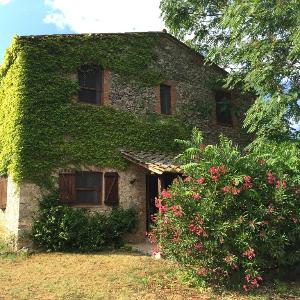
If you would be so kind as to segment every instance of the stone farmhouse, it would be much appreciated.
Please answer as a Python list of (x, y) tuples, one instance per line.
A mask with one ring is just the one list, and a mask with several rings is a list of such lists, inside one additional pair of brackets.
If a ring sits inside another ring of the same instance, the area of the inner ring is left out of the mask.
[(82, 207), (92, 211), (106, 211), (115, 206), (129, 207), (133, 206), (138, 210), (139, 224), (137, 231), (127, 237), (129, 241), (141, 242), (150, 223), (150, 215), (155, 212), (154, 198), (182, 172), (172, 159), (180, 149), (173, 139), (189, 137), (190, 130), (194, 125), (201, 129), (208, 144), (217, 142), (219, 134), (223, 133), (237, 144), (248, 144), (249, 137), (242, 128), (243, 117), (249, 105), (249, 99), (235, 91), (228, 91), (222, 88), (222, 81), (227, 75), (226, 71), (215, 65), (205, 64), (202, 56), (166, 32), (139, 33), (26, 36), (16, 37), (7, 51), (4, 62), (0, 69), (0, 175), (0, 225), (4, 233), (14, 237), (17, 247), (27, 245), (33, 218), (38, 210), (41, 197), (53, 189), (59, 189), (60, 201), (75, 208)]

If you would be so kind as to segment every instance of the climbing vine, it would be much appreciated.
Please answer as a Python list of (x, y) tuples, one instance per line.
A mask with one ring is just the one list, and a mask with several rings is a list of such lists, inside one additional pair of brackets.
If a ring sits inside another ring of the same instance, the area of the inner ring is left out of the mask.
[(78, 91), (78, 83), (73, 81), (71, 75), (84, 63), (95, 63), (112, 70), (131, 83), (144, 86), (155, 86), (164, 80), (162, 73), (153, 66), (156, 56), (153, 50), (157, 37), (153, 35), (138, 34), (108, 35), (79, 35), (28, 37), (16, 37), (7, 52), (4, 63), (0, 69), (0, 172), (12, 174), (17, 182), (29, 181), (45, 187), (51, 185), (51, 176), (60, 168), (85, 166), (109, 167), (126, 169), (126, 162), (120, 155), (121, 148), (171, 153), (179, 151), (174, 141), (175, 138), (186, 138), (190, 131), (174, 117), (165, 117), (154, 115), (140, 117), (128, 112), (121, 112), (109, 107), (97, 106), (72, 102), (72, 98)]

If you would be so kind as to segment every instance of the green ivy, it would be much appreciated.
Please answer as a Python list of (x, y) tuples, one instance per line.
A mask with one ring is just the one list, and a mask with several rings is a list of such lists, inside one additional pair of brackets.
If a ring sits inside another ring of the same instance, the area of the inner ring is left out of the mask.
[(153, 67), (156, 57), (153, 50), (158, 38), (157, 34), (137, 34), (119, 35), (74, 35), (43, 37), (16, 37), (7, 52), (4, 63), (0, 69), (0, 173), (11, 173), (17, 182), (29, 181), (44, 186), (51, 186), (51, 176), (57, 169), (69, 167), (92, 166), (125, 169), (127, 164), (120, 154), (120, 148), (171, 153), (176, 153), (179, 149), (174, 142), (174, 138), (186, 138), (191, 131), (174, 117), (162, 117), (154, 114), (140, 117), (132, 113), (117, 111), (111, 108), (71, 102), (71, 98), (78, 92), (78, 84), (72, 80), (70, 74), (75, 73), (80, 66), (86, 63), (96, 63), (119, 74), (123, 79), (142, 86), (154, 86), (163, 81), (163, 75)]

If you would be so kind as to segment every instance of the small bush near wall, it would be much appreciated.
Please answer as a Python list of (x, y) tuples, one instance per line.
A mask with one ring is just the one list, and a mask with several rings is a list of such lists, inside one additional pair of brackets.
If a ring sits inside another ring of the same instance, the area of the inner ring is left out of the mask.
[(195, 280), (200, 283), (211, 282), (230, 284), (237, 284), (246, 290), (257, 287), (262, 283), (265, 274), (281, 266), (294, 265), (300, 261), (300, 196), (299, 175), (299, 170), (276, 168), (250, 152), (243, 154), (234, 147), (230, 141), (221, 136), (219, 145), (203, 146), (201, 133), (195, 130), (191, 141), (184, 141), (186, 150), (179, 158), (187, 178), (175, 181), (170, 189), (162, 192), (161, 198), (155, 201), (160, 213), (154, 217), (157, 224), (153, 232), (149, 234), (150, 238), (159, 245), (157, 250), (166, 256), (176, 260), (187, 269), (191, 279)]
[(124, 233), (132, 231), (136, 227), (137, 221), (137, 216), (134, 209), (130, 209), (114, 208), (111, 212), (106, 214), (96, 213), (91, 214), (83, 209), (74, 209), (70, 207), (62, 205), (58, 202), (58, 195), (52, 194), (43, 199), (40, 204), (40, 211), (34, 222), (32, 232), (32, 238), (36, 245), (45, 250), (52, 251), (76, 251), (89, 252), (102, 250), (108, 247), (118, 247), (123, 243), (121, 238)]

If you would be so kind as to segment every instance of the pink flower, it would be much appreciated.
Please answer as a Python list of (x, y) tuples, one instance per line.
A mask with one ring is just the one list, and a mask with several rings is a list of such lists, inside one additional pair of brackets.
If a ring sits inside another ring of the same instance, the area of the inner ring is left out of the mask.
[(277, 189), (284, 188), (285, 190), (286, 186), (286, 181), (284, 180), (280, 181), (279, 179), (276, 183), (276, 187)]
[(194, 200), (198, 200), (202, 198), (202, 196), (198, 193), (196, 193), (192, 195), (192, 197)]
[(172, 198), (172, 194), (168, 191), (167, 190), (163, 190), (161, 193), (161, 196), (164, 198), (170, 198), (168, 199)]
[(243, 181), (244, 179), (244, 183), (243, 185), (244, 189), (248, 189), (252, 187), (251, 178), (250, 176), (244, 176)]
[(159, 213), (163, 214), (167, 212), (168, 210), (168, 206), (166, 205), (161, 205), (159, 208)]
[(230, 192), (231, 188), (230, 186), (224, 186), (223, 189), (224, 193), (226, 194)]
[(242, 191), (239, 189), (234, 187), (233, 189), (232, 187), (232, 193), (233, 195), (237, 195)]
[(196, 225), (192, 223), (192, 224), (189, 225), (189, 228), (190, 232), (191, 232), (199, 236), (207, 237), (208, 236), (204, 229), (200, 226)]
[(219, 170), (221, 174), (225, 174), (227, 172), (226, 168), (224, 164), (222, 164), (219, 168)]
[(174, 216), (178, 217), (182, 217), (183, 216), (183, 212), (181, 206), (179, 205), (173, 205), (171, 208), (173, 212)]
[(155, 206), (158, 208), (159, 212), (163, 214), (163, 213), (167, 212), (168, 208), (168, 206), (166, 205), (162, 205), (162, 200), (158, 198), (155, 198)]
[(268, 213), (271, 214), (274, 212), (274, 208), (273, 204), (269, 204), (268, 209)]
[(199, 177), (201, 178), (197, 179), (197, 183), (201, 185), (205, 183), (205, 178), (203, 177)]
[(265, 220), (263, 220), (262, 223), (264, 225), (269, 225), (269, 221)]
[(256, 255), (254, 251), (254, 249), (250, 248), (249, 249), (245, 251), (242, 255), (245, 257), (246, 257), (250, 260), (252, 260)]
[(203, 248), (203, 244), (200, 242), (194, 244), (194, 248), (199, 251), (201, 251)]
[(243, 287), (244, 290), (247, 291), (248, 291), (247, 287), (248, 286), (244, 284)]
[(155, 200), (155, 207), (158, 208), (162, 205), (162, 200), (156, 197)]
[(157, 221), (157, 217), (154, 215), (150, 215), (150, 218), (153, 223), (156, 223)]
[(217, 167), (213, 166), (209, 169), (209, 173), (212, 175), (220, 176), (219, 175), (219, 171)]
[[(250, 284), (249, 287), (251, 288), (251, 289), (255, 287), (258, 288), (259, 286), (259, 281), (262, 281), (262, 278), (260, 276), (252, 278), (251, 277), (248, 273), (245, 277), (246, 281)], [(246, 285), (245, 285), (247, 289), (248, 286)]]
[(218, 176), (213, 175), (212, 174), (211, 179), (214, 183), (217, 182), (218, 178)]
[(191, 177), (188, 176), (184, 178), (184, 182), (190, 182), (191, 181)]
[(272, 171), (268, 171), (267, 176), (267, 180), (270, 185), (273, 185), (275, 182), (275, 178), (272, 173)]
[(146, 232), (146, 236), (147, 236), (151, 244), (155, 244), (157, 243), (157, 239), (155, 234), (152, 232)]
[(181, 233), (177, 232), (173, 235), (172, 241), (174, 242), (178, 242), (180, 239), (180, 234)]

